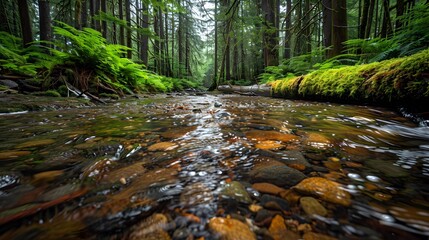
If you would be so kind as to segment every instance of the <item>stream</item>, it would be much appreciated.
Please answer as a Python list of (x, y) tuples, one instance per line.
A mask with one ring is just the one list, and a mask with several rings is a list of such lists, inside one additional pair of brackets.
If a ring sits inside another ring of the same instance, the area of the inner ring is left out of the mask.
[(418, 124), (387, 108), (279, 99), (253, 96), (199, 94), (195, 95), (178, 93), (138, 99), (124, 99), (108, 105), (51, 111), (24, 112), (0, 115), (0, 239), (261, 239), (429, 239), (429, 127), (424, 123)]

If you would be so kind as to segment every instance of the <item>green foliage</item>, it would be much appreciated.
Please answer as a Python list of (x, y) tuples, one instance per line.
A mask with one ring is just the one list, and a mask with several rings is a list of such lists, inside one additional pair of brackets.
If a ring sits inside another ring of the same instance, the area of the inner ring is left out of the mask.
[(350, 102), (357, 102), (361, 103), (364, 101), (380, 104), (384, 103), (387, 104), (410, 103), (429, 100), (429, 83), (426, 76), (429, 72), (429, 49), (427, 49), (411, 56), (356, 66), (350, 66), (334, 69), (318, 70), (304, 76), (278, 80), (272, 83), (273, 90), (274, 94), (289, 97), (295, 97), (323, 100)]
[(11, 35), (5, 32), (0, 32), (0, 73), (5, 74), (30, 75), (35, 75), (37, 72), (38, 65), (30, 62), (32, 54), (30, 54), (22, 48), (22, 40)]

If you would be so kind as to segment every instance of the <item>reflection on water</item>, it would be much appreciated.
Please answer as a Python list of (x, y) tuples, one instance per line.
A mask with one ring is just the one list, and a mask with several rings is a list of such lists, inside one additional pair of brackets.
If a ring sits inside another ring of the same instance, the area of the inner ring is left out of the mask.
[(426, 239), (429, 235), (429, 189), (427, 185), (429, 173), (429, 127), (418, 125), (392, 111), (380, 108), (228, 95), (222, 96), (175, 96), (171, 98), (160, 95), (151, 100), (125, 100), (112, 105), (50, 112), (37, 112), (3, 115), (0, 126), (0, 217), (2, 239), (77, 238), (168, 239), (234, 239), (238, 236), (244, 236), (248, 239), (319, 239), (328, 237), (346, 239)]

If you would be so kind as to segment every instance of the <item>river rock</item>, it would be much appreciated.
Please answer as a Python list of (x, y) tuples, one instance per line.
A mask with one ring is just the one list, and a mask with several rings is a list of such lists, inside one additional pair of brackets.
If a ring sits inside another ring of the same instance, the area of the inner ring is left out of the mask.
[(272, 238), (275, 240), (282, 240), (286, 239), (287, 231), (288, 231), (286, 225), (285, 226), (285, 221), (283, 217), (279, 215), (276, 215), (273, 219), (270, 225), (269, 230), (270, 233)]
[(62, 175), (65, 172), (62, 170), (52, 170), (54, 171), (49, 171), (38, 173), (34, 175), (33, 176), (34, 182), (50, 182), (54, 180), (58, 177)]
[(289, 205), (287, 201), (281, 198), (269, 195), (270, 194), (265, 194), (261, 197), (260, 201), (264, 208), (269, 209), (276, 210), (285, 211), (289, 210)]
[(337, 239), (326, 235), (325, 235), (312, 232), (308, 232), (304, 234), (303, 237), (304, 240), (335, 240)]
[(158, 142), (160, 143), (156, 143), (148, 147), (148, 151), (169, 151), (174, 149), (178, 147), (178, 145), (174, 143), (170, 142)]
[(214, 234), (214, 235), (219, 236), (219, 239), (226, 240), (256, 240), (256, 235), (250, 230), (249, 226), (242, 222), (238, 220), (234, 219), (217, 217), (211, 218), (208, 224), (209, 228)]
[(39, 140), (34, 140), (23, 143), (16, 146), (16, 148), (20, 149), (27, 148), (39, 147), (49, 145), (55, 142), (55, 140), (51, 139), (37, 139)]
[(300, 198), (300, 203), (301, 207), (307, 215), (311, 216), (314, 215), (326, 216), (327, 215), (327, 211), (325, 207), (318, 202), (317, 200), (312, 197), (304, 197)]
[(329, 202), (339, 204), (345, 206), (349, 206), (351, 203), (351, 196), (347, 191), (343, 190), (341, 184), (335, 182), (324, 178), (318, 177), (312, 177), (303, 180), (293, 188), (295, 190), (301, 193), (315, 196), (319, 197), (324, 200)]
[(277, 186), (273, 184), (269, 183), (256, 183), (252, 185), (252, 188), (262, 193), (266, 193), (274, 195), (278, 195), (281, 193), (279, 192), (285, 191), (285, 189)]
[(220, 194), (222, 198), (226, 197), (227, 198), (233, 199), (239, 202), (249, 204), (251, 203), (251, 199), (249, 195), (244, 187), (241, 183), (236, 181), (232, 181), (232, 182), (226, 184), (224, 188), (222, 190)]
[(254, 130), (246, 133), (246, 137), (250, 140), (262, 141), (271, 140), (285, 142), (295, 141), (299, 140), (299, 137), (291, 134), (286, 134), (274, 131), (273, 131)]
[(406, 177), (409, 175), (409, 171), (405, 169), (398, 166), (393, 165), (393, 162), (389, 161), (381, 160), (370, 160), (372, 161), (367, 161), (365, 164), (369, 167), (373, 169), (381, 172), (387, 176), (388, 177), (399, 178)]
[(300, 151), (292, 150), (288, 151), (282, 152), (281, 159), (280, 157), (279, 161), (284, 163), (287, 165), (294, 164), (298, 164), (303, 165), (306, 167), (310, 167), (312, 166), (306, 159)]
[(265, 150), (271, 150), (273, 151), (283, 149), (286, 147), (284, 145), (280, 143), (275, 141), (268, 140), (266, 141), (262, 141), (256, 144), (255, 143), (255, 148)]
[(3, 160), (11, 160), (19, 157), (24, 156), (31, 154), (31, 152), (29, 151), (2, 151), (4, 152), (0, 152), (0, 161)]
[(251, 178), (254, 183), (265, 182), (273, 184), (281, 187), (288, 188), (293, 186), (302, 180), (306, 177), (304, 174), (297, 170), (286, 166), (269, 166), (267, 167), (254, 169), (250, 173)]
[(327, 149), (331, 144), (330, 140), (324, 136), (320, 134), (316, 133), (308, 133), (307, 137), (304, 141), (303, 143), (306, 145), (312, 146), (312, 147), (320, 149)]

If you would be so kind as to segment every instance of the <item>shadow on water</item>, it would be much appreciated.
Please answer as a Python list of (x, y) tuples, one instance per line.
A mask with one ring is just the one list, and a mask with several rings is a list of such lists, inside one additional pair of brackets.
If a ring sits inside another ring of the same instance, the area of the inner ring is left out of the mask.
[(429, 189), (427, 185), (429, 173), (429, 127), (417, 125), (392, 111), (380, 108), (229, 95), (183, 96), (168, 97), (160, 95), (150, 100), (124, 100), (109, 106), (64, 110), (3, 115), (0, 127), (0, 230), (4, 239), (80, 238), (136, 239), (241, 239), (328, 239), (426, 239), (429, 235)]

